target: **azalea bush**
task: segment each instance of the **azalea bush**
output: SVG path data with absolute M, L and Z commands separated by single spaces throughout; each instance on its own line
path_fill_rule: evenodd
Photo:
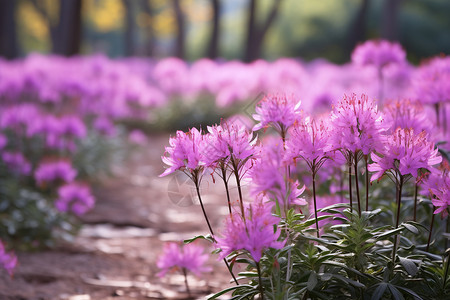
M 188 244 L 200 239 L 209 240 L 215 249 L 213 253 L 230 274 L 230 285 L 208 298 L 215 299 L 225 294 L 234 299 L 450 299 L 450 283 L 448 239 L 449 186 L 447 102 L 450 98 L 449 82 L 450 62 L 449 58 L 435 58 L 415 71 L 421 83 L 405 88 L 412 98 L 391 100 L 384 95 L 391 93 L 384 71 L 405 63 L 405 54 L 399 45 L 379 41 L 365 43 L 355 50 L 352 63 L 375 69 L 372 84 L 367 87 L 372 95 L 347 93 L 333 101 L 327 112 L 302 109 L 301 95 L 279 92 L 266 94 L 256 105 L 254 119 L 256 124 L 250 129 L 237 118 L 204 128 L 179 131 L 170 140 L 162 161 L 168 166 L 162 176 L 181 171 L 189 177 L 195 186 L 207 234 L 186 240 Z M 223 205 L 229 208 L 222 228 L 213 228 L 202 201 L 201 186 L 204 176 L 213 176 L 224 189 Z M 237 192 L 229 188 L 236 184 Z

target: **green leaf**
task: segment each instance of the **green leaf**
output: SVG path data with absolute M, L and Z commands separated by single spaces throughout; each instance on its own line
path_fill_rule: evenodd
M 395 300 L 404 300 L 404 298 L 400 291 L 394 286 L 392 284 L 388 284 L 389 289 L 392 295 Z
M 381 299 L 385 292 L 388 286 L 388 283 L 383 282 L 379 284 L 372 295 L 371 300 L 377 300 Z
M 240 276 L 249 277 L 258 277 L 258 274 L 254 272 L 241 272 L 237 274 Z
M 250 285 L 237 285 L 239 286 L 234 286 L 223 290 L 215 294 L 210 297 L 206 298 L 209 300 L 215 299 L 222 295 L 235 290 L 247 287 L 253 289 L 254 289 L 254 287 Z
M 316 272 L 312 271 L 308 279 L 307 286 L 308 291 L 312 291 L 314 289 L 318 282 L 317 276 Z
M 403 229 L 402 227 L 398 227 L 400 228 L 390 230 L 380 234 L 376 236 L 375 236 L 378 240 L 381 239 L 385 239 L 389 237 L 397 234 L 401 232 Z
M 197 239 L 201 239 L 206 240 L 213 243 L 215 242 L 214 238 L 209 234 L 205 235 L 198 235 L 190 239 L 188 239 L 184 240 L 184 243 L 187 244 L 191 243 L 197 240 Z
M 402 223 L 401 225 L 403 226 L 409 231 L 415 234 L 419 234 L 419 230 L 414 226 L 410 224 L 406 223 Z
M 333 277 L 341 281 L 352 285 L 358 288 L 365 288 L 365 285 L 361 283 L 348 278 L 340 275 L 334 274 L 333 273 Z
M 403 287 L 397 286 L 398 289 L 402 290 L 407 293 L 413 296 L 415 300 L 423 300 L 423 298 L 421 298 L 418 294 L 411 290 L 407 288 Z
M 414 276 L 417 274 L 418 270 L 417 266 L 416 265 L 412 260 L 405 258 L 399 256 L 400 262 L 401 264 L 405 269 L 408 273 L 409 275 Z

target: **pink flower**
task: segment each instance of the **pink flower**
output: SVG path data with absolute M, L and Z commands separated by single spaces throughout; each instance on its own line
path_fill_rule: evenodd
M 286 155 L 282 143 L 282 139 L 272 139 L 267 141 L 260 149 L 260 153 L 258 154 L 258 158 L 255 162 L 249 173 L 251 182 L 251 193 L 254 195 L 263 194 L 275 201 L 277 201 L 280 206 L 285 208 L 291 204 L 306 205 L 306 201 L 302 198 L 298 198 L 303 192 L 305 187 L 299 189 L 299 182 L 286 177 L 287 176 L 286 171 L 288 164 L 285 159 Z
M 418 72 L 417 76 L 414 82 L 414 87 L 416 94 L 417 100 L 425 104 L 436 104 L 442 102 L 447 102 L 450 98 L 450 57 L 437 57 L 427 62 L 429 63 L 420 66 Z
M 57 209 L 62 212 L 68 212 L 69 210 L 79 216 L 85 213 L 93 207 L 95 203 L 95 198 L 92 196 L 91 191 L 88 185 L 78 182 L 73 182 L 62 186 L 58 190 L 58 197 L 55 203 Z
M 105 116 L 98 116 L 93 123 L 93 127 L 101 133 L 107 136 L 111 136 L 114 135 L 115 131 L 114 123 L 111 120 L 111 119 Z
M 431 126 L 427 116 L 424 110 L 422 105 L 418 102 L 414 102 L 409 100 L 400 100 L 396 101 L 393 101 L 386 103 L 383 110 L 384 112 L 384 119 L 386 126 L 390 132 L 394 132 L 398 128 L 402 128 L 407 129 L 412 128 L 416 132 L 420 132 L 424 130 L 431 133 Z
M 11 277 L 13 275 L 13 271 L 17 264 L 17 259 L 16 255 L 12 252 L 6 252 L 5 248 L 2 242 L 0 240 L 0 262 L 6 270 Z
M 204 152 L 203 159 L 207 167 L 212 167 L 220 161 L 224 162 L 226 164 L 230 161 L 231 157 L 238 162 L 244 161 L 254 154 L 254 147 L 256 140 L 251 133 L 246 130 L 245 127 L 235 122 L 232 123 L 228 122 L 222 122 L 220 125 L 208 126 L 209 133 L 204 136 Z
M 145 145 L 148 141 L 148 139 L 144 132 L 143 132 L 140 130 L 135 129 L 130 132 L 128 137 L 129 141 L 137 145 Z
M 58 180 L 65 182 L 70 182 L 74 180 L 77 175 L 77 171 L 72 168 L 70 161 L 64 160 L 57 160 L 55 161 L 49 161 L 40 163 L 35 171 L 34 176 L 38 184 L 41 185 L 45 183 L 45 182 L 49 183 Z
M 229 215 L 225 221 L 225 227 L 222 233 L 222 237 L 216 237 L 217 247 L 222 250 L 219 255 L 221 260 L 234 251 L 241 250 L 246 250 L 255 261 L 259 262 L 265 250 L 269 248 L 281 249 L 284 245 L 286 241 L 278 241 L 281 231 L 279 228 L 275 231 L 273 226 L 278 224 L 280 219 L 272 214 L 273 203 L 265 203 L 262 198 L 257 198 L 254 203 L 246 207 L 245 214 L 245 220 L 238 214 Z
M 169 242 L 164 244 L 164 251 L 162 255 L 158 258 L 157 267 L 161 270 L 158 274 L 159 278 L 165 276 L 167 272 L 171 272 L 176 270 L 183 269 L 193 272 L 195 275 L 200 276 L 202 272 L 210 272 L 212 268 L 204 266 L 204 265 L 208 259 L 208 255 L 204 253 L 204 248 L 193 243 L 182 245 L 173 242 Z
M 170 147 L 166 147 L 165 155 L 162 158 L 163 162 L 169 166 L 160 176 L 161 178 L 178 170 L 184 170 L 186 169 L 190 171 L 196 170 L 202 167 L 202 146 L 204 145 L 202 133 L 194 127 L 187 132 L 177 131 L 176 136 L 169 139 Z
M 345 95 L 343 99 L 339 101 L 337 105 L 333 110 L 331 116 L 331 124 L 332 128 L 331 139 L 332 146 L 335 150 L 348 151 L 352 153 L 359 151 L 366 155 L 373 151 L 381 141 L 382 117 L 378 111 L 374 101 L 370 101 L 366 95 L 362 94 L 360 98 L 353 94 L 349 97 Z
M 436 208 L 434 214 L 442 213 L 443 218 L 444 217 L 448 216 L 448 208 L 450 205 L 450 180 L 449 169 L 448 164 L 444 164 L 440 165 L 443 167 L 442 170 L 434 170 L 430 173 L 428 177 L 424 182 L 422 187 L 429 193 L 431 194 L 433 204 Z
M 406 60 L 406 53 L 402 48 L 400 44 L 391 42 L 384 40 L 369 40 L 364 43 L 357 46 L 354 50 L 351 57 L 353 63 L 360 65 L 372 65 L 378 68 L 381 68 L 389 64 L 403 64 Z
M 419 169 L 424 169 L 431 170 L 434 165 L 438 164 L 442 161 L 442 157 L 438 153 L 438 149 L 434 147 L 434 143 L 428 142 L 424 130 L 419 134 L 415 134 L 413 129 L 402 129 L 398 128 L 393 134 L 386 136 L 383 144 L 383 148 L 379 151 L 379 154 L 372 153 L 371 157 L 374 163 L 369 165 L 368 170 L 376 173 L 371 176 L 371 181 L 377 180 L 386 173 L 395 177 L 399 175 L 410 175 L 417 179 Z
M 288 157 L 295 158 L 299 157 L 305 160 L 310 168 L 316 167 L 320 167 L 326 157 L 331 149 L 329 142 L 329 132 L 322 120 L 319 124 L 307 117 L 304 122 L 300 124 L 298 123 L 294 124 L 290 131 L 290 138 L 286 144 L 287 152 Z
M 288 128 L 294 124 L 294 122 L 300 120 L 302 112 L 300 108 L 301 101 L 294 99 L 294 96 L 288 96 L 284 94 L 269 95 L 264 97 L 257 105 L 255 109 L 256 113 L 252 117 L 260 123 L 254 126 L 253 131 L 255 131 L 272 125 L 276 130 L 283 134 L 285 134 Z
M 30 174 L 32 167 L 30 162 L 24 157 L 22 153 L 18 152 L 8 152 L 4 151 L 1 156 L 4 162 L 9 169 L 15 173 L 22 175 L 26 175 Z

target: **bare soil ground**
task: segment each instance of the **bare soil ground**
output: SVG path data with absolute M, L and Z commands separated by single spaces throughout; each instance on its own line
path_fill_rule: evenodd
M 162 178 L 157 177 L 164 169 L 160 158 L 164 151 L 164 146 L 168 144 L 168 135 L 151 136 L 148 144 L 132 154 L 125 164 L 114 168 L 115 177 L 103 178 L 95 191 L 97 198 L 96 207 L 82 218 L 83 228 L 72 244 L 61 245 L 55 249 L 29 253 L 18 253 L 19 264 L 12 279 L 4 271 L 0 269 L 0 299 L 25 299 L 36 300 L 40 299 L 77 300 L 116 299 L 188 299 L 184 284 L 184 278 L 180 273 L 162 279 L 157 276 L 156 260 L 162 251 L 163 241 L 178 241 L 192 237 L 198 234 L 206 234 L 207 230 L 200 206 L 196 203 L 191 184 L 181 177 L 170 176 Z M 189 275 L 189 281 L 193 299 L 202 299 L 207 295 L 230 286 L 229 276 L 223 263 L 217 260 L 217 256 L 212 256 L 209 263 L 213 267 L 213 271 L 200 278 Z M 213 228 L 218 230 L 227 211 L 223 191 L 219 183 L 214 185 L 211 178 L 204 179 L 203 188 L 205 207 L 211 218 Z M 213 247 L 204 241 L 208 251 L 212 251 Z

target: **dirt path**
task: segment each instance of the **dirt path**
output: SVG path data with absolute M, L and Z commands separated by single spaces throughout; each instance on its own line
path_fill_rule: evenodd
M 160 279 L 155 275 L 158 271 L 156 265 L 157 257 L 161 254 L 163 241 L 176 241 L 207 233 L 200 207 L 191 196 L 193 187 L 181 178 L 169 177 L 157 178 L 164 169 L 160 158 L 168 141 L 168 134 L 151 137 L 148 145 L 133 154 L 124 166 L 115 168 L 116 177 L 104 179 L 96 191 L 97 203 L 94 210 L 83 216 L 84 227 L 73 244 L 62 246 L 57 249 L 33 253 L 18 253 L 19 263 L 13 279 L 9 278 L 5 272 L 0 272 L 0 299 L 59 299 L 82 300 L 107 299 L 187 299 L 184 285 L 184 278 L 180 275 L 174 275 L 169 278 Z M 207 295 L 228 286 L 229 276 L 225 268 L 214 256 L 209 261 L 214 270 L 201 279 L 189 276 L 189 281 L 194 297 L 202 299 Z M 212 184 L 211 179 L 207 179 L 203 184 L 205 207 L 211 217 L 213 228 L 219 228 L 224 216 L 227 212 L 221 188 Z M 209 252 L 213 249 L 205 242 Z

